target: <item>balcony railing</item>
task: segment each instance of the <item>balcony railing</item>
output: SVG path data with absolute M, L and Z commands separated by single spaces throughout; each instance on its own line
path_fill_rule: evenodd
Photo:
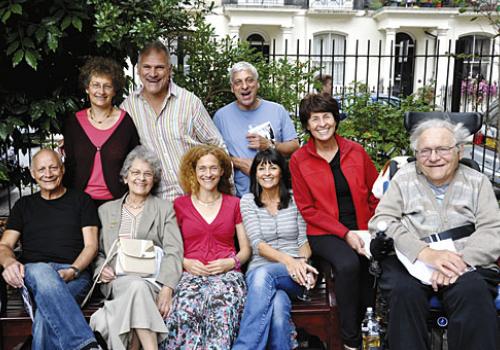
M 222 0 L 222 4 L 225 5 L 251 6 L 253 6 L 276 7 L 291 6 L 303 8 L 307 8 L 307 0 Z
M 418 9 L 419 8 L 450 8 L 463 6 L 462 0 L 222 0 L 222 5 L 227 5 L 250 6 L 279 7 L 290 6 L 304 8 L 332 10 L 337 10 L 358 9 L 369 8 L 375 10 L 384 7 L 401 7 Z M 481 5 L 482 9 L 486 5 L 496 8 L 496 4 L 500 4 L 500 1 L 490 0 L 487 4 L 486 0 L 479 0 L 485 2 Z M 475 8 L 479 4 L 478 0 L 465 0 L 468 7 Z
M 353 4 L 352 0 L 309 0 L 309 8 L 320 9 L 351 9 L 353 8 Z

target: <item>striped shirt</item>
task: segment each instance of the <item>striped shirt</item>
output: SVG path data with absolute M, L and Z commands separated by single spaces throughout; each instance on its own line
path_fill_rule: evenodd
M 211 144 L 225 148 L 222 137 L 202 103 L 200 99 L 190 92 L 170 81 L 168 93 L 162 106 L 160 114 L 156 115 L 155 111 L 142 95 L 142 87 L 128 96 L 120 107 L 130 114 L 139 134 L 141 143 L 156 153 L 161 162 L 162 170 L 162 177 L 157 191 L 158 196 L 171 201 L 184 193 L 179 183 L 178 178 L 181 157 L 192 147 L 203 144 Z
M 247 271 L 270 262 L 269 260 L 259 255 L 258 244 L 264 242 L 279 251 L 295 257 L 299 256 L 299 248 L 307 242 L 306 229 L 306 224 L 297 208 L 293 198 L 290 201 L 288 208 L 279 210 L 275 216 L 271 215 L 266 208 L 256 206 L 253 193 L 248 193 L 241 198 L 240 205 L 241 212 L 245 229 L 252 246 L 252 257 Z
M 119 232 L 119 237 L 122 238 L 136 239 L 139 224 L 142 217 L 143 211 L 140 212 L 136 215 L 132 214 L 124 205 L 122 205 L 121 218 Z

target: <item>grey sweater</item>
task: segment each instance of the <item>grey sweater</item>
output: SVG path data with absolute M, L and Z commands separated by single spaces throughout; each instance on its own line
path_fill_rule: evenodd
M 491 184 L 486 176 L 470 168 L 460 164 L 446 192 L 443 202 L 439 204 L 425 177 L 417 168 L 415 162 L 408 164 L 401 168 L 392 180 L 389 189 L 382 198 L 373 217 L 369 223 L 369 229 L 372 235 L 376 232 L 377 222 L 384 221 L 389 225 L 386 234 L 394 239 L 395 247 L 413 262 L 417 259 L 418 253 L 428 245 L 420 239 L 449 229 L 471 223 L 475 224 L 476 230 L 471 236 L 455 241 L 456 250 L 461 253 L 465 262 L 471 266 L 477 266 L 499 269 L 495 263 L 500 255 L 500 211 Z
M 249 271 L 259 266 L 269 263 L 270 261 L 259 255 L 258 245 L 262 242 L 269 244 L 272 248 L 288 254 L 295 257 L 299 256 L 299 248 L 307 242 L 306 229 L 306 225 L 292 197 L 289 204 L 288 208 L 279 210 L 276 216 L 271 215 L 264 207 L 259 208 L 255 203 L 253 193 L 248 193 L 241 198 L 240 207 L 244 225 L 248 236 L 252 246 L 252 255 L 248 270 Z

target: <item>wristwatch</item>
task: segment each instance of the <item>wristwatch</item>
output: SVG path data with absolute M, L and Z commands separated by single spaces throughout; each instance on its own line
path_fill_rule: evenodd
M 80 269 L 79 269 L 76 267 L 72 265 L 73 266 L 69 266 L 69 269 L 72 269 L 74 272 L 74 277 L 75 279 L 78 278 L 81 272 Z

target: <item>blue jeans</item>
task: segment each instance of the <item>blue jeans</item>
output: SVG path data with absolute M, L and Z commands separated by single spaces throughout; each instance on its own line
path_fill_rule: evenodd
M 33 337 L 32 350 L 39 350 L 48 349 L 78 350 L 96 341 L 94 335 L 83 316 L 77 301 L 82 301 L 90 287 L 91 276 L 89 272 L 85 271 L 78 278 L 67 283 L 59 277 L 58 270 L 68 268 L 70 264 L 46 263 L 27 263 L 25 267 L 25 283 L 32 295 L 36 305 L 35 318 L 32 329 Z
M 236 350 L 261 349 L 278 349 L 289 350 L 291 346 L 291 326 L 290 322 L 291 304 L 290 297 L 294 297 L 302 293 L 303 288 L 291 279 L 284 264 L 278 263 L 269 263 L 251 270 L 246 277 L 248 291 L 247 298 L 238 337 L 232 349 Z

